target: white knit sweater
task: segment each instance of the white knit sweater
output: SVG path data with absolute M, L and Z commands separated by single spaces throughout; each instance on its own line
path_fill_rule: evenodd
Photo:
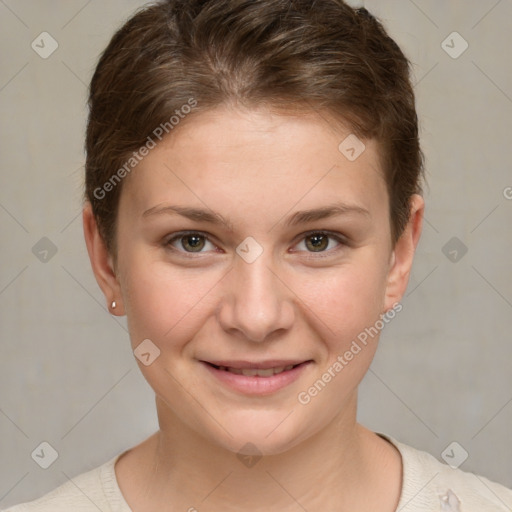
M 414 449 L 387 436 L 379 434 L 391 442 L 401 453 L 403 464 L 403 484 L 397 512 L 512 512 L 512 490 L 479 476 L 456 469 L 440 462 L 428 453 Z M 122 454 L 118 454 L 101 466 L 81 474 L 40 498 L 36 500 L 9 508 L 3 512 L 96 512 L 100 510 L 104 512 L 132 512 L 125 500 L 118 485 L 114 469 L 115 462 Z

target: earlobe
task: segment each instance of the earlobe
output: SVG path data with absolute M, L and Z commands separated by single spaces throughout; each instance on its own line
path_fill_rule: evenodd
M 402 234 L 396 243 L 391 256 L 390 264 L 387 281 L 385 300 L 385 311 L 391 309 L 395 303 L 400 302 L 406 290 L 413 262 L 415 251 L 420 238 L 422 227 L 424 212 L 424 200 L 420 195 L 416 194 L 411 197 L 410 204 L 410 218 Z
M 92 207 L 90 203 L 86 202 L 83 209 L 83 222 L 84 236 L 91 265 L 93 271 L 96 279 L 105 297 L 108 309 L 111 314 L 118 316 L 124 315 L 124 309 L 122 301 L 121 290 L 118 278 L 114 269 L 112 258 L 107 249 L 104 241 L 99 231 L 96 220 L 92 211 Z

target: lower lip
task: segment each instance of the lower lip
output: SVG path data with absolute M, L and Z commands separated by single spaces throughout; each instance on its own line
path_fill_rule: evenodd
M 286 387 L 299 378 L 312 361 L 308 361 L 300 364 L 292 369 L 268 377 L 239 375 L 225 370 L 220 370 L 205 362 L 201 362 L 212 375 L 230 388 L 247 395 L 268 395 Z

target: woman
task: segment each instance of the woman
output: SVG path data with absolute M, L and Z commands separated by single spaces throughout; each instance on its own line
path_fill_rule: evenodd
M 127 317 L 132 347 L 142 373 L 155 392 L 160 430 L 140 444 L 36 501 L 8 509 L 13 512 L 40 510 L 189 510 L 228 510 L 486 511 L 510 510 L 512 492 L 500 485 L 440 463 L 431 456 L 357 424 L 357 389 L 375 354 L 380 332 L 400 311 L 422 225 L 424 204 L 421 194 L 423 163 L 408 61 L 377 20 L 364 9 L 355 10 L 338 0 L 305 1 L 263 0 L 167 0 L 141 10 L 116 33 L 100 59 L 91 83 L 87 133 L 86 198 L 83 214 L 84 233 L 93 270 L 112 314 Z

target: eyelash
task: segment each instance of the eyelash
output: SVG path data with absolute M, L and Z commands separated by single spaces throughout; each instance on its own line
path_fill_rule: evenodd
M 187 255 L 186 257 L 201 257 L 197 255 L 204 254 L 204 252 L 199 252 L 195 253 L 177 249 L 171 245 L 172 243 L 188 236 L 194 235 L 198 235 L 214 245 L 216 245 L 206 233 L 199 231 L 186 231 L 178 233 L 166 240 L 164 244 L 166 248 L 170 249 L 174 252 Z M 327 231 L 317 230 L 307 232 L 301 235 L 301 237 L 295 245 L 314 235 L 321 235 L 326 236 L 330 239 L 333 239 L 341 245 L 339 246 L 348 246 L 349 244 L 346 238 L 339 234 L 337 234 Z M 320 258 L 329 256 L 333 253 L 338 251 L 340 247 L 317 252 L 311 251 L 295 251 L 298 252 L 306 252 L 311 255 L 314 255 L 314 258 Z

